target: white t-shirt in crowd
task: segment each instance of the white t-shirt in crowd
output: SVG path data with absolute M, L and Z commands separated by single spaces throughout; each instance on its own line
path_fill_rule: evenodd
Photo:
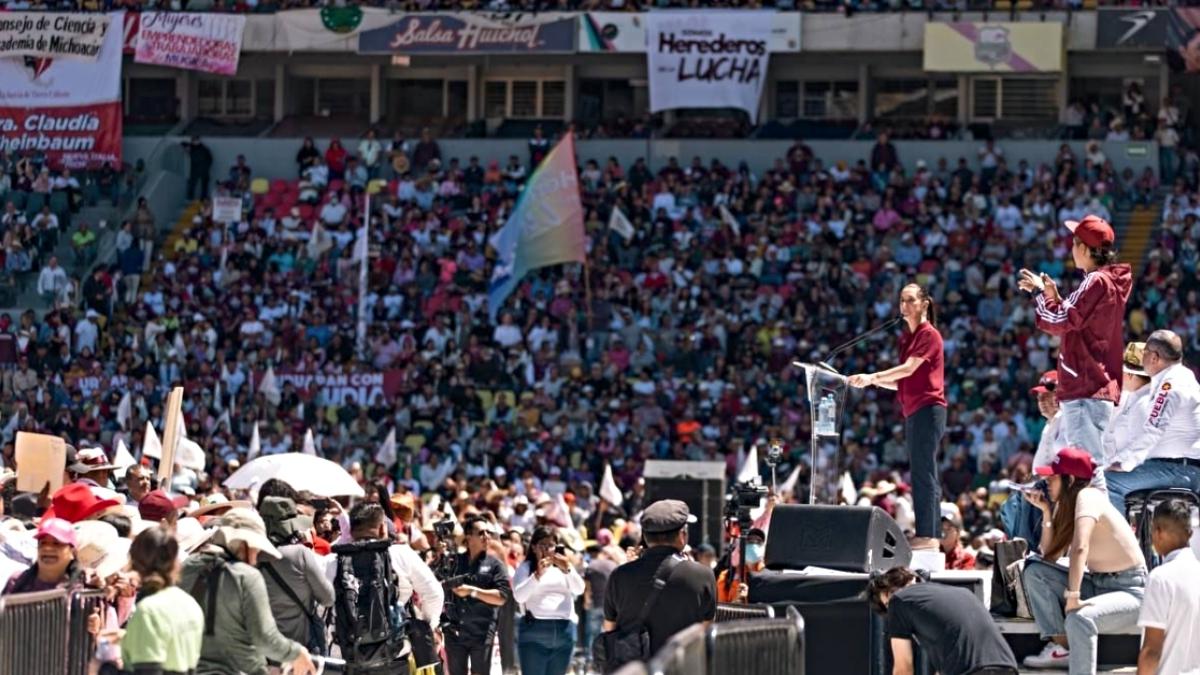
M 1191 549 L 1183 548 L 1169 554 L 1164 563 L 1150 573 L 1138 622 L 1138 627 L 1162 629 L 1166 632 L 1158 675 L 1197 675 L 1200 671 L 1200 640 L 1195 639 L 1200 631 L 1200 563 Z
M 515 600 L 536 619 L 549 620 L 567 620 L 577 622 L 578 618 L 574 608 L 574 599 L 583 593 L 585 585 L 583 579 L 573 567 L 565 575 L 558 567 L 551 567 L 543 572 L 541 578 L 536 577 L 530 570 L 530 565 L 527 561 L 519 567 L 513 578 L 513 595 Z

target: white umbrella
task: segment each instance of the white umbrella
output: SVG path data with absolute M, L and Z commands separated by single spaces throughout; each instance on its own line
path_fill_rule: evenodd
M 225 481 L 225 486 L 232 489 L 249 489 L 256 484 L 260 485 L 271 477 L 282 480 L 297 490 L 306 490 L 318 496 L 327 497 L 347 495 L 357 497 L 364 497 L 364 491 L 351 475 L 338 464 L 320 457 L 293 452 L 258 457 L 246 463 Z

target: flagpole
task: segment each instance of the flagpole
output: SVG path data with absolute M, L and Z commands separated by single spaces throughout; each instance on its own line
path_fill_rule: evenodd
M 587 325 L 587 330 L 589 337 L 594 328 L 593 319 L 592 294 L 590 275 L 590 254 L 585 256 L 585 260 L 583 264 L 585 291 L 585 309 Z
M 368 271 L 370 219 L 370 193 L 366 192 L 364 196 L 364 223 L 361 235 L 364 241 L 355 243 L 356 251 L 360 252 L 358 288 L 358 314 L 356 328 L 356 350 L 361 360 L 366 358 L 366 302 Z

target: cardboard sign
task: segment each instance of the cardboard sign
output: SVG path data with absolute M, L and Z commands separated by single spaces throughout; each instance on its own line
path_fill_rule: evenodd
M 15 454 L 18 470 L 16 491 L 39 493 L 49 481 L 51 495 L 63 485 L 66 466 L 66 442 L 61 438 L 56 436 L 18 431 L 15 444 Z
M 162 457 L 158 467 L 158 476 L 164 489 L 169 489 L 174 469 L 176 449 L 180 441 L 181 417 L 181 409 L 183 393 L 183 387 L 174 387 L 168 396 L 165 409 L 165 425 L 161 441 L 162 449 Z

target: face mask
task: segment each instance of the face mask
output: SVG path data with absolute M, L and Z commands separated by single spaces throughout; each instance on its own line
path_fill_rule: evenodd
M 765 545 L 763 544 L 748 544 L 746 547 L 746 562 L 752 564 L 760 562 L 763 557 Z

